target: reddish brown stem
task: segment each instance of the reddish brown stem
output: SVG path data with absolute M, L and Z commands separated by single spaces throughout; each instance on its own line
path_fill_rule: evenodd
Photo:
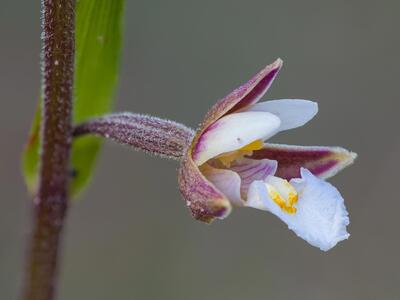
M 33 231 L 29 247 L 26 276 L 24 284 L 23 299 L 28 300 L 47 300 L 54 299 L 56 290 L 59 255 L 59 246 L 68 204 L 67 188 L 68 178 L 69 156 L 72 130 L 71 121 L 73 75 L 74 55 L 74 18 L 75 0 L 42 0 L 43 34 L 42 67 L 43 85 L 43 111 L 41 129 L 41 156 L 40 179 L 38 193 L 35 199 Z
M 73 133 L 74 137 L 91 134 L 110 139 L 118 143 L 130 146 L 135 149 L 158 155 L 162 157 L 179 160 L 184 156 L 185 152 L 190 145 L 195 133 L 193 130 L 182 124 L 173 121 L 147 115 L 132 113 L 115 113 L 89 120 L 75 127 Z

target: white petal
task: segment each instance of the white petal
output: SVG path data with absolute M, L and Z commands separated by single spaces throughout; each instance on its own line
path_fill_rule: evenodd
M 318 110 L 318 103 L 307 100 L 297 99 L 281 99 L 279 100 L 274 100 L 258 103 L 247 108 L 246 111 L 260 111 L 269 112 L 279 117 L 281 121 L 281 126 L 279 130 L 280 131 L 286 130 L 302 126 L 313 118 L 317 114 Z
M 254 208 L 262 210 L 270 211 L 267 206 L 268 202 L 271 201 L 268 196 L 268 193 L 267 188 L 263 181 L 253 181 L 249 187 L 246 201 L 245 206 Z
M 345 228 L 349 223 L 348 214 L 344 204 L 344 200 L 336 188 L 327 182 L 314 176 L 312 173 L 305 169 L 301 169 L 301 179 L 293 179 L 290 182 L 299 194 L 299 199 L 296 205 L 297 211 L 294 215 L 283 212 L 278 205 L 270 199 L 264 183 L 259 181 L 255 182 L 250 186 L 246 206 L 248 206 L 269 211 L 277 216 L 288 225 L 289 229 L 293 230 L 296 234 L 314 246 L 318 247 L 325 252 L 335 246 L 338 242 L 350 237 Z
M 280 126 L 280 121 L 278 117 L 273 114 L 266 112 L 241 112 L 237 113 L 229 114 L 220 119 L 210 126 L 201 136 L 193 152 L 193 158 L 197 165 L 201 165 L 208 160 L 220 154 L 236 150 L 241 148 L 258 139 L 265 140 L 277 133 Z
M 206 164 L 201 167 L 201 171 L 204 176 L 219 190 L 234 204 L 238 206 L 243 206 L 244 203 L 241 197 L 240 188 L 241 184 L 241 180 L 238 174 L 232 171 L 225 169 L 218 169 L 212 167 Z

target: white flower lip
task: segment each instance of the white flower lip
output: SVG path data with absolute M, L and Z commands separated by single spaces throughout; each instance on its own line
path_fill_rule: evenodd
M 299 194 L 299 199 L 296 205 L 297 211 L 294 215 L 283 212 L 278 205 L 269 198 L 264 182 L 260 181 L 253 182 L 249 189 L 246 206 L 269 211 L 278 217 L 288 225 L 289 229 L 293 230 L 297 235 L 305 240 L 312 245 L 319 248 L 324 251 L 327 251 L 334 247 L 337 243 L 349 237 L 346 227 L 349 223 L 348 213 L 345 207 L 343 198 L 335 187 L 323 180 L 316 177 L 306 169 L 301 169 L 301 178 L 293 179 L 290 182 Z

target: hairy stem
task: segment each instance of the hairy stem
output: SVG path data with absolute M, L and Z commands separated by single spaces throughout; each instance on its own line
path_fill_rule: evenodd
M 81 124 L 74 129 L 74 138 L 86 134 L 92 134 L 107 138 L 122 144 L 130 146 L 137 150 L 141 150 L 152 154 L 156 154 L 165 157 L 178 160 L 182 158 L 186 150 L 190 145 L 194 135 L 194 131 L 182 124 L 172 121 L 151 116 L 132 113 L 115 113 L 97 118 Z
M 27 266 L 24 285 L 23 300 L 47 300 L 54 299 L 56 290 L 59 253 L 59 246 L 68 204 L 67 188 L 68 180 L 69 156 L 72 134 L 71 123 L 74 47 L 74 18 L 75 0 L 42 0 L 43 35 L 42 64 L 43 96 L 43 108 L 41 130 L 41 141 L 40 178 L 38 192 L 34 202 L 33 230 L 29 247 Z

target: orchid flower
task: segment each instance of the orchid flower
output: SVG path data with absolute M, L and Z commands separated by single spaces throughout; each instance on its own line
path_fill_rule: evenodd
M 179 181 L 180 189 L 194 217 L 207 223 L 216 218 L 225 218 L 230 212 L 232 207 L 250 207 L 270 212 L 286 223 L 291 230 L 312 245 L 325 251 L 331 249 L 340 241 L 348 238 L 346 227 L 349 223 L 348 213 L 345 207 L 343 198 L 336 188 L 325 180 L 353 162 L 357 154 L 338 147 L 311 147 L 270 144 L 265 141 L 281 131 L 297 128 L 308 122 L 316 115 L 318 108 L 316 103 L 308 100 L 286 99 L 257 103 L 270 87 L 282 65 L 282 61 L 278 59 L 272 64 L 264 68 L 249 81 L 215 104 L 207 114 L 185 154 L 179 173 Z
M 249 207 L 270 212 L 279 218 L 300 237 L 312 245 L 326 251 L 332 248 L 339 242 L 349 237 L 346 228 L 349 223 L 348 213 L 345 207 L 343 198 L 337 189 L 325 180 L 353 162 L 356 154 L 339 147 L 281 145 L 266 143 L 268 139 L 281 131 L 297 128 L 308 122 L 316 115 L 318 108 L 316 103 L 308 100 L 290 99 L 275 100 L 257 103 L 271 85 L 282 65 L 282 61 L 278 59 L 272 64 L 267 66 L 246 83 L 215 104 L 208 112 L 201 126 L 196 132 L 179 123 L 154 117 L 129 113 L 120 113 L 101 117 L 78 126 L 75 130 L 75 136 L 90 133 L 102 136 L 144 151 L 179 160 L 181 164 L 178 178 L 180 190 L 194 218 L 208 223 L 216 218 L 223 219 L 228 215 L 233 207 Z

